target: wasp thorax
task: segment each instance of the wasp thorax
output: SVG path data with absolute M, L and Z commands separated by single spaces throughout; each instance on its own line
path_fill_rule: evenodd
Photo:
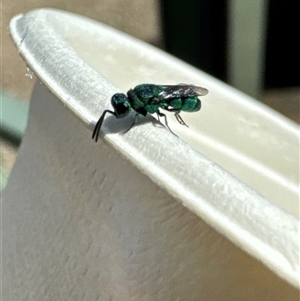
M 121 118 L 124 117 L 129 114 L 131 110 L 131 106 L 128 98 L 125 94 L 119 93 L 112 95 L 111 103 L 114 108 L 116 115 L 117 118 Z

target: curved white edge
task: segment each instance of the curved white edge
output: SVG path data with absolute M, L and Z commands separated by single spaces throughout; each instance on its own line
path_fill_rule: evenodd
M 261 261 L 282 278 L 295 286 L 299 286 L 299 221 L 295 218 L 270 202 L 184 142 L 156 123 L 146 122 L 136 126 L 125 135 L 121 132 L 131 124 L 130 117 L 116 122 L 115 118 L 107 118 L 103 128 L 104 134 L 98 143 L 108 143 L 152 179 L 157 184 L 179 200 L 188 208 L 244 250 Z M 114 46 L 113 40 L 117 40 L 124 45 L 124 52 L 134 44 L 138 50 L 145 49 L 142 55 L 153 55 L 153 61 L 157 58 L 164 61 L 166 65 L 175 65 L 186 70 L 186 77 L 202 79 L 203 85 L 213 91 L 215 88 L 238 101 L 239 92 L 229 89 L 216 80 L 161 52 L 105 26 L 87 19 L 68 13 L 50 9 L 42 9 L 14 17 L 10 24 L 11 35 L 22 56 L 41 81 L 86 124 L 92 128 L 103 109 L 109 107 L 109 99 L 116 90 L 105 78 L 76 53 L 71 45 L 72 35 L 76 35 L 76 28 L 85 24 L 85 30 L 112 35 L 112 50 Z M 276 113 L 268 114 L 263 105 L 253 104 L 251 98 L 245 105 L 251 111 L 259 112 L 288 130 L 295 133 L 297 129 L 292 122 L 277 117 Z M 65 32 L 70 31 L 70 42 L 58 32 L 63 22 Z M 126 85 L 131 79 L 123 78 Z M 82 36 L 81 43 L 87 43 Z M 116 77 L 118 77 L 118 70 L 114 70 Z

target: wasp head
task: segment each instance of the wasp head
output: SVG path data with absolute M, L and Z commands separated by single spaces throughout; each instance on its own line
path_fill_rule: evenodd
M 131 109 L 131 106 L 128 98 L 125 94 L 119 93 L 117 93 L 112 96 L 111 103 L 114 109 L 116 114 L 116 118 L 121 118 L 126 116 L 130 113 Z

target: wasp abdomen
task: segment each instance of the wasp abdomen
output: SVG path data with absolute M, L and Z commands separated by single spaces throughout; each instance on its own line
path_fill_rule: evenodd
M 186 98 L 178 98 L 172 99 L 169 103 L 169 104 L 172 108 L 177 109 L 183 111 L 190 112 L 194 112 L 199 111 L 201 107 L 201 103 L 199 99 L 196 97 L 188 97 Z

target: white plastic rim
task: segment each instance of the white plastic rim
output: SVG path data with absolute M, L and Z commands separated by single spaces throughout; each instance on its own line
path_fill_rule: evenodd
M 206 74 L 144 43 L 99 23 L 73 14 L 50 9 L 43 9 L 16 16 L 11 22 L 10 31 L 13 39 L 25 61 L 43 83 L 91 129 L 105 108 L 110 108 L 110 97 L 118 88 L 124 92 L 140 83 L 174 84 L 184 82 L 207 87 L 211 93 L 202 99 L 203 109 L 197 114 L 181 114 L 190 128 L 179 126 L 171 115 L 168 119 L 170 126 L 180 139 L 161 127 L 152 123 L 149 118 L 126 134 L 122 134 L 133 119 L 118 120 L 107 118 L 103 126 L 101 139 L 114 148 L 171 195 L 244 250 L 261 261 L 281 277 L 295 286 L 299 285 L 299 197 L 299 156 L 298 128 L 294 123 L 254 100 Z

